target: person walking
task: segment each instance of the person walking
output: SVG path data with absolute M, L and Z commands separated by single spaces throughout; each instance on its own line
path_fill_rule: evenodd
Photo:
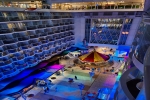
M 72 72 L 74 72 L 74 69 L 72 69 Z
M 77 80 L 77 76 L 75 76 L 76 81 Z

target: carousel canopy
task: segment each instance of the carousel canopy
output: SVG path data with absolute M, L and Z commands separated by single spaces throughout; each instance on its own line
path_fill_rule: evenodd
M 80 60 L 86 62 L 103 62 L 108 60 L 109 58 L 110 57 L 103 54 L 99 53 L 98 52 L 94 50 L 94 51 L 91 52 L 87 54 L 83 55 L 79 57 Z

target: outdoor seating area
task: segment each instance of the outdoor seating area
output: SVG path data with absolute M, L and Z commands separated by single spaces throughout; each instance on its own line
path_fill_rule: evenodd
M 57 71 L 48 78 L 43 80 L 42 77 L 48 77 L 49 74 L 50 76 L 50 69 L 44 67 L 39 69 L 39 71 L 47 71 L 44 76 L 41 76 L 41 78 L 36 77 L 37 79 L 36 84 L 31 90 L 26 91 L 27 95 L 27 98 L 36 98 L 38 95 L 38 98 L 40 98 L 39 96 L 43 94 L 54 100 L 61 100 L 60 98 L 70 98 L 69 100 L 79 100 L 79 98 L 82 98 L 84 100 L 106 100 L 111 91 L 110 87 L 111 88 L 113 88 L 113 84 L 114 84 L 116 79 L 115 76 L 117 76 L 117 74 L 114 76 L 113 72 L 114 73 L 116 72 L 116 68 L 120 68 L 118 67 L 121 66 L 122 63 L 118 62 L 114 62 L 106 66 L 106 64 L 105 62 L 101 62 L 102 65 L 98 67 L 98 65 L 95 65 L 99 62 L 92 62 L 90 65 L 88 61 L 84 62 L 81 62 L 79 59 L 75 58 L 70 58 L 66 59 L 62 57 L 61 58 L 59 63 L 63 65 L 64 67 Z M 35 91 L 34 88 L 38 88 L 39 91 L 37 96 L 37 94 L 34 94 L 38 92 L 30 92 L 31 91 Z M 107 78 L 111 78 L 107 80 L 113 80 L 113 82 L 106 82 L 105 79 Z M 52 73 L 54 69 L 57 69 L 57 66 L 55 66 L 50 68 L 52 68 Z M 97 88 L 93 88 L 95 84 L 99 84 Z M 104 80 L 100 80 L 97 78 L 101 78 Z M 107 89 L 103 88 L 107 86 L 108 86 Z M 110 72 L 112 72 L 108 74 L 107 71 Z M 71 93 L 71 91 L 73 92 L 74 90 L 74 93 Z M 83 85 L 83 87 L 79 86 L 82 85 Z M 61 95 L 65 95 L 62 97 L 61 96 Z M 99 81 L 95 81 L 98 79 Z M 41 96 L 41 98 L 43 97 L 45 96 Z M 106 56 L 106 57 L 110 58 L 107 56 Z M 110 84 L 112 85 L 107 85 Z M 72 96 L 75 95 L 77 96 Z
M 83 100 L 96 100 L 97 93 L 96 92 L 90 93 L 92 92 L 86 92 L 85 97 L 84 95 Z
M 113 73 L 115 73 L 115 75 L 118 75 L 118 72 L 122 70 L 117 70 L 122 64 L 122 62 L 113 62 L 112 58 L 109 62 L 110 56 L 99 53 L 94 49 L 94 50 L 82 55 L 77 58 L 76 57 L 72 58 L 65 59 L 63 55 L 59 61 L 59 63 L 65 67 L 58 70 L 57 65 L 56 66 L 48 67 L 42 67 L 35 69 L 34 74 L 30 74 L 33 75 L 38 75 L 33 77 L 41 79 L 45 77 L 49 77 L 49 78 L 36 82 L 36 86 L 37 88 L 41 88 L 44 92 L 44 93 L 48 94 L 52 92 L 51 89 L 54 90 L 56 91 L 54 92 L 59 92 L 62 87 L 58 85 L 61 84 L 69 84 L 65 86 L 67 86 L 71 85 L 71 87 L 77 86 L 81 92 L 82 90 L 83 92 L 81 96 L 79 95 L 79 93 L 77 98 L 84 98 L 82 99 L 89 100 L 94 100 L 102 98 L 107 98 L 109 94 L 108 95 L 103 93 L 100 94 L 95 88 L 94 91 L 89 91 L 93 84 L 97 77 L 101 77 L 101 75 L 105 75 L 106 76 L 108 75 L 113 76 L 113 80 L 116 80 Z M 32 51 L 27 50 L 26 54 L 30 54 L 27 52 L 31 52 L 31 56 L 26 58 L 26 59 L 28 63 L 34 61 L 32 62 L 36 61 L 38 58 L 38 61 L 43 59 L 43 56 L 40 50 L 41 50 L 42 47 L 41 46 L 39 47 L 34 47 L 35 49 L 35 55 L 36 57 L 35 61 L 33 56 L 32 57 Z M 20 62 L 15 64 L 17 67 L 17 64 L 24 66 L 28 64 L 22 64 L 25 62 Z M 80 82 L 84 86 L 81 90 L 79 85 Z M 36 94 L 32 94 L 34 95 L 28 97 L 28 98 L 32 98 L 36 97 Z M 19 53 L 17 53 L 13 56 L 21 56 L 21 54 Z M 5 89 L 6 88 L 2 89 L 3 93 L 6 93 Z M 39 72 L 43 73 L 41 77 L 39 73 Z M 57 71 L 53 72 L 54 69 L 57 69 Z M 103 88 L 103 85 L 102 87 L 96 87 L 99 88 Z M 62 61 L 66 62 L 64 63 L 60 62 Z M 35 71 L 38 70 L 38 73 Z M 52 75 L 50 78 L 49 75 Z M 64 82 L 67 80 L 67 83 Z M 51 74 L 51 70 L 53 74 Z M 7 89 L 7 85 L 6 83 L 6 87 Z M 112 84 L 111 89 L 113 86 Z M 32 77 L 31 75 L 31 79 L 32 79 Z M 51 88 L 54 87 L 56 88 Z M 104 91 L 103 89 L 101 90 Z M 88 90 L 87 88 L 88 86 Z
M 50 9 L 65 10 L 93 10 L 108 9 L 139 9 L 143 7 L 142 5 L 142 1 L 141 3 L 127 2 L 119 1 L 121 2 L 117 1 L 113 2 L 114 1 L 110 2 L 107 2 L 109 1 L 105 2 L 101 1 L 102 2 L 83 2 L 67 3 L 56 3 L 52 4 L 52 8 Z
M 67 82 L 72 83 L 73 82 L 73 78 L 69 78 L 69 81 Z

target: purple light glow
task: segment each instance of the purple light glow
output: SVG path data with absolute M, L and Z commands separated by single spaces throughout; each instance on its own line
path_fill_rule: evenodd
M 64 67 L 65 66 L 61 65 L 55 64 L 57 65 L 48 66 L 48 69 L 60 69 Z
M 125 62 L 128 58 L 128 56 L 124 56 L 124 57 Z
M 106 77 L 104 84 L 103 82 L 104 86 L 110 87 L 108 88 L 112 88 L 111 85 L 112 87 L 115 83 L 116 81 L 117 80 L 109 77 Z
M 45 61 L 46 62 L 42 62 L 36 67 L 40 68 L 44 67 L 49 63 Z
M 129 69 L 132 67 L 129 65 L 128 68 Z

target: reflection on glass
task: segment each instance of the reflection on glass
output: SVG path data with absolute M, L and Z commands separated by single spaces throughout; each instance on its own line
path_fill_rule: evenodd
M 91 19 L 86 19 L 85 24 L 85 39 L 88 43 L 89 42 L 90 34 L 91 21 Z
M 90 39 L 90 43 L 95 43 L 106 44 L 110 44 L 117 45 L 119 37 L 120 31 L 122 27 L 123 21 L 123 19 L 117 19 L 119 18 L 114 19 L 114 18 L 112 19 L 102 18 L 100 19 L 92 19 L 91 32 Z
M 134 40 L 133 45 L 136 46 L 135 53 L 134 53 L 136 58 L 142 63 L 143 63 L 145 54 L 147 50 L 150 45 L 150 33 L 149 35 L 150 29 L 150 25 L 146 25 L 142 23 L 141 23 L 137 32 L 136 36 Z
M 133 19 L 126 19 L 124 23 L 123 30 L 122 28 L 122 33 L 120 38 L 119 45 L 125 45 L 129 32 Z

